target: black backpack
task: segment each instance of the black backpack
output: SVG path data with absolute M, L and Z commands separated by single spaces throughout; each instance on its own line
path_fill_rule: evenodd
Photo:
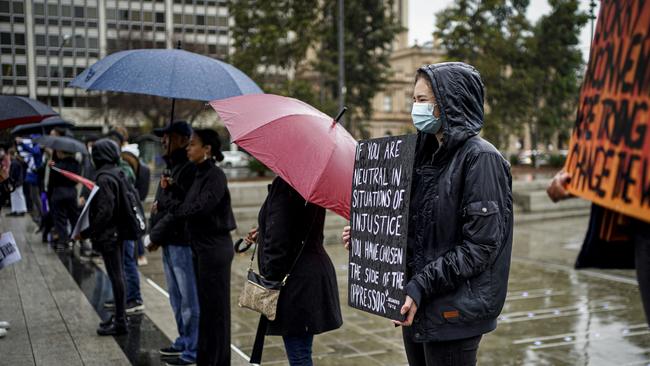
M 118 197 L 118 205 L 116 211 L 119 235 L 121 240 L 139 240 L 146 232 L 146 224 L 143 205 L 140 200 L 138 192 L 132 184 L 128 182 L 127 178 L 123 171 L 119 168 L 109 170 L 98 173 L 97 179 L 101 175 L 105 174 L 112 177 L 118 184 L 119 188 Z

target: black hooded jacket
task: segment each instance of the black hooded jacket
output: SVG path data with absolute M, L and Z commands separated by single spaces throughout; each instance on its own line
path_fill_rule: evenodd
M 184 148 L 179 148 L 172 152 L 169 156 L 165 158 L 170 174 L 172 182 L 170 186 L 163 190 L 159 183 L 156 193 L 155 199 L 157 210 L 151 214 L 150 221 L 150 235 L 151 241 L 157 245 L 165 245 L 190 246 L 189 239 L 185 230 L 185 220 L 178 218 L 175 219 L 169 212 L 174 205 L 183 202 L 187 193 L 191 187 L 196 175 L 196 165 L 190 162 L 187 157 L 187 154 Z
M 94 250 L 105 251 L 113 250 L 116 246 L 119 236 L 116 212 L 118 212 L 119 183 L 107 174 L 99 174 L 102 172 L 119 169 L 117 165 L 119 163 L 120 155 L 119 147 L 113 141 L 106 139 L 100 139 L 94 145 L 92 151 L 92 158 L 97 171 L 97 178 L 95 183 L 98 185 L 99 189 L 90 204 L 89 213 L 89 223 L 90 221 L 89 233 L 84 233 L 84 236 L 89 236 L 92 241 Z
M 513 220 L 510 166 L 495 147 L 479 136 L 483 123 L 483 84 L 477 70 L 465 63 L 442 63 L 421 68 L 431 81 L 443 120 L 443 139 L 440 147 L 434 135 L 419 133 L 410 210 L 406 291 L 414 300 L 418 306 L 413 325 L 405 331 L 416 342 L 442 341 L 467 338 L 486 333 L 496 328 L 496 319 L 502 309 L 506 295 L 511 253 Z

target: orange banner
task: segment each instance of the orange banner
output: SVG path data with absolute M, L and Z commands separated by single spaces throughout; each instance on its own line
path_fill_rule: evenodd
M 565 168 L 571 176 L 569 190 L 574 194 L 621 213 L 650 222 L 650 0 L 639 0 L 621 1 L 603 0 L 592 43 L 588 66 L 581 91 L 576 122 L 571 136 L 570 149 Z

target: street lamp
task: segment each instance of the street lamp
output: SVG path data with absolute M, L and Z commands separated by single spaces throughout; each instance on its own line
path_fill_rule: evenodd
M 83 36 L 78 34 L 73 35 L 69 34 L 64 34 L 58 48 L 58 63 L 59 85 L 58 101 L 59 107 L 59 115 L 62 111 L 63 101 L 63 80 L 62 53 L 63 47 L 73 38 L 83 38 Z

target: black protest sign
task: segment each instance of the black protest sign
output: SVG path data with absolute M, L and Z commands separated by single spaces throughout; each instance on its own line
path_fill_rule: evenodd
M 395 320 L 403 320 L 400 310 L 405 298 L 405 280 L 408 215 L 413 168 L 417 135 L 405 135 L 360 141 L 357 147 L 353 176 L 351 206 L 351 234 L 349 256 L 348 302 L 351 307 Z

